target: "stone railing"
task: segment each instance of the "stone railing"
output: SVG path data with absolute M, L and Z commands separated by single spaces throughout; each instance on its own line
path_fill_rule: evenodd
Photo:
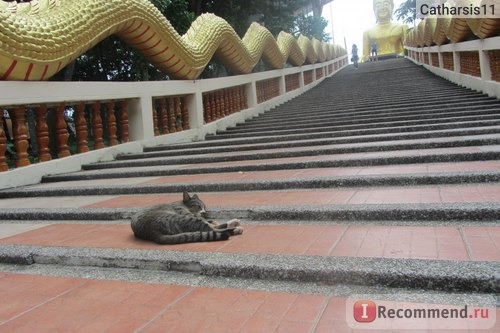
M 12 187 L 39 182 L 43 175 L 80 170 L 82 164 L 110 160 L 117 154 L 139 152 L 146 146 L 203 140 L 207 134 L 211 134 L 264 112 L 306 91 L 349 64 L 347 56 L 343 55 L 333 60 L 315 64 L 223 78 L 188 81 L 124 82 L 40 82 L 0 81 L 0 121 L 0 177 L 0 188 Z
M 449 16 L 430 16 L 421 21 L 416 28 L 411 29 L 405 40 L 405 47 L 408 53 L 408 58 L 421 65 L 438 75 L 460 85 L 500 98 L 500 20 L 498 16 L 490 15 L 491 17 L 476 18 L 474 17 L 468 18 Z M 476 0 L 470 2 L 479 5 L 490 5 L 489 0 Z
M 408 53 L 408 58 L 419 64 L 424 66 L 433 73 L 449 80 L 462 86 L 486 93 L 486 94 L 500 98 L 500 37 L 494 37 L 481 40 L 481 39 L 437 46 L 438 45 L 419 47 L 414 47 L 406 46 Z

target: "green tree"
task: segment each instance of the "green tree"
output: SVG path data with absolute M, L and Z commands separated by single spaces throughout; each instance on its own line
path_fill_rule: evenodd
M 319 41 L 328 42 L 331 40 L 331 35 L 325 32 L 325 28 L 327 27 L 328 23 L 323 17 L 309 16 L 302 15 L 297 18 L 295 22 L 295 26 L 294 35 L 299 36 L 297 35 L 301 34 L 309 38 L 315 38 L 319 40 Z
M 408 0 L 404 2 L 395 10 L 396 17 L 398 20 L 402 20 L 404 23 L 408 24 L 412 24 L 416 23 L 416 0 Z
M 224 18 L 234 28 L 238 35 L 243 36 L 246 32 L 251 22 L 256 21 L 267 28 L 273 35 L 277 35 L 281 31 L 293 32 L 294 28 L 294 22 L 297 17 L 296 13 L 306 4 L 307 0 L 270 0 L 266 1 L 260 0 L 223 0 L 219 1 L 205 1 L 202 8 Z

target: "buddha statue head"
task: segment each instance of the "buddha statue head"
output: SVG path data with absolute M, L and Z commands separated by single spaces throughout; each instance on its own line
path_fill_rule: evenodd
M 393 0 L 373 0 L 373 8 L 375 16 L 377 20 L 377 23 L 385 23 L 390 22 L 393 14 L 394 8 L 394 4 Z

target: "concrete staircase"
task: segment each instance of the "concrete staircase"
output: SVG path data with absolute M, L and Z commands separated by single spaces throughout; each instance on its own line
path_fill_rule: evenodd
M 377 290 L 430 290 L 443 292 L 498 293 L 500 245 L 500 101 L 446 82 L 406 60 L 396 59 L 345 69 L 307 93 L 256 118 L 199 142 L 146 148 L 142 154 L 118 156 L 115 161 L 85 165 L 81 172 L 44 177 L 42 184 L 0 191 L 0 228 L 16 230 L 0 241 L 0 270 L 6 272 L 114 279 L 221 287 L 220 283 L 234 288 L 347 294 Z M 183 190 L 199 194 L 211 211 L 211 217 L 220 220 L 240 217 L 246 232 L 225 242 L 161 246 L 135 240 L 128 225 L 128 217 L 141 207 L 180 199 Z

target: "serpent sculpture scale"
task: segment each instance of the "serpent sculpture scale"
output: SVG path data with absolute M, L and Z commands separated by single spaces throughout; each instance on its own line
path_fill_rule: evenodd
M 420 22 L 417 27 L 411 30 L 406 37 L 405 41 L 405 45 L 415 47 L 420 47 L 445 44 L 449 42 L 458 43 L 469 39 L 474 35 L 481 39 L 499 36 L 500 32 L 500 18 L 497 13 L 495 16 L 479 17 L 473 17 L 467 18 L 442 15 L 438 17 L 434 16 L 429 16 Z M 486 6 L 493 5 L 497 8 L 500 8 L 500 0 L 456 0 L 452 2 L 463 6 L 467 6 L 472 4 L 476 6 Z M 450 1 L 446 1 L 443 5 L 451 6 Z
M 147 0 L 34 0 L 29 3 L 21 3 L 0 1 L 0 80 L 46 80 L 61 70 L 69 63 L 104 39 L 114 34 L 123 40 L 142 54 L 159 69 L 175 79 L 197 79 L 213 56 L 217 56 L 226 67 L 236 74 L 250 73 L 259 60 L 263 59 L 269 67 L 276 69 L 283 68 L 287 62 L 294 66 L 330 60 L 346 52 L 340 48 L 301 36 L 296 39 L 290 34 L 282 32 L 275 39 L 269 31 L 257 23 L 252 23 L 244 37 L 240 39 L 233 29 L 225 20 L 212 14 L 203 14 L 194 21 L 186 34 L 180 36 L 165 17 Z

